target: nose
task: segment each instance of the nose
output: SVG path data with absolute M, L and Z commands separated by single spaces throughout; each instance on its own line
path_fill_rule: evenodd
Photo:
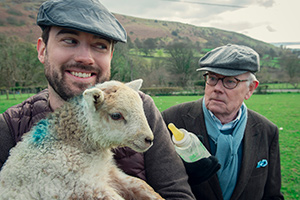
M 94 59 L 90 48 L 88 47 L 90 46 L 85 45 L 81 45 L 77 50 L 75 57 L 74 55 L 74 60 L 78 63 L 85 65 L 93 65 L 94 63 Z
M 153 142 L 153 138 L 147 137 L 145 139 L 145 143 L 149 145 L 150 146 L 151 146 Z

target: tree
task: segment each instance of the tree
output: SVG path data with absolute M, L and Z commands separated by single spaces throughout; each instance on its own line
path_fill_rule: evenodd
M 8 36 L 0 35 L 0 87 L 5 88 L 8 100 L 10 96 L 8 96 L 10 88 L 15 87 L 17 84 L 23 86 L 34 86 L 37 84 L 45 83 L 43 84 L 46 85 L 46 83 L 43 72 L 43 66 L 38 60 L 36 51 L 33 45 L 29 43 L 23 42 L 17 37 L 13 36 Z
M 144 65 L 143 63 L 144 61 L 140 58 L 136 56 L 132 55 L 129 54 L 128 44 L 116 44 L 115 47 L 114 53 L 111 65 L 111 79 L 113 79 L 118 80 L 123 82 L 127 82 L 131 81 L 135 79 L 135 77 L 139 77 L 139 72 Z
M 180 42 L 182 43 L 175 43 L 167 46 L 167 50 L 171 57 L 169 60 L 169 66 L 168 68 L 173 75 L 177 77 L 177 81 L 176 81 L 180 86 L 185 87 L 191 78 L 195 71 L 195 67 L 193 66 L 196 66 L 194 59 L 193 53 L 193 49 L 190 44 Z
M 287 49 L 283 55 L 282 55 L 280 59 L 280 63 L 283 68 L 287 73 L 289 77 L 289 83 L 293 85 L 296 89 L 297 88 L 299 83 L 300 67 L 300 59 L 294 54 L 288 50 Z
M 275 59 L 273 58 L 277 56 L 275 50 L 272 48 L 269 49 L 269 54 L 271 59 Z
M 140 40 L 139 38 L 136 38 L 134 42 L 136 47 L 140 49 L 143 48 L 143 44 Z
M 148 49 L 148 51 L 153 51 L 156 47 L 156 39 L 152 38 L 147 38 L 143 43 L 144 45 L 142 46 L 146 49 Z

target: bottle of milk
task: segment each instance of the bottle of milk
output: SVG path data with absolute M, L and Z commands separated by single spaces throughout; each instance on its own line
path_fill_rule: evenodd
M 175 148 L 176 151 L 181 158 L 185 161 L 189 163 L 195 162 L 201 159 L 201 158 L 205 158 L 211 156 L 211 155 L 207 150 L 199 139 L 195 134 L 188 132 L 184 129 L 177 129 L 173 123 L 169 123 L 168 127 L 171 131 L 173 133 L 172 138 Z

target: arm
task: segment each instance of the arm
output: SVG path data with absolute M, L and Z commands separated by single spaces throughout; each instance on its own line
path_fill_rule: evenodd
M 8 158 L 10 149 L 16 144 L 13 137 L 12 136 L 10 132 L 7 124 L 2 114 L 0 116 L 0 170 L 7 159 Z
M 156 192 L 158 192 L 163 198 L 168 199 L 183 199 L 181 200 L 195 199 L 191 191 L 191 189 L 188 183 L 188 177 L 185 171 L 184 165 L 179 157 L 175 151 L 173 144 L 172 144 L 170 136 L 159 111 L 156 107 L 152 99 L 147 95 L 142 95 L 144 104 L 144 108 L 148 122 L 154 134 L 154 143 L 152 147 L 145 153 L 145 167 L 147 180 L 148 184 L 152 186 Z

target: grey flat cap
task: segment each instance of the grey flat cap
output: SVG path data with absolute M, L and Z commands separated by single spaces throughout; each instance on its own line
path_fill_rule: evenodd
M 127 40 L 127 35 L 125 30 L 116 18 L 101 4 L 99 0 L 48 0 L 42 4 L 39 10 L 37 17 L 37 24 L 43 29 L 47 26 L 57 26 L 64 27 L 81 31 L 90 33 L 104 37 L 115 41 L 126 42 Z
M 259 57 L 258 53 L 254 51 L 254 50 L 246 46 L 229 44 L 224 46 L 219 47 L 212 50 L 206 54 L 200 59 L 198 63 L 200 67 L 197 71 L 208 71 L 212 72 L 226 76 L 236 76 L 248 72 L 254 73 L 260 70 Z

